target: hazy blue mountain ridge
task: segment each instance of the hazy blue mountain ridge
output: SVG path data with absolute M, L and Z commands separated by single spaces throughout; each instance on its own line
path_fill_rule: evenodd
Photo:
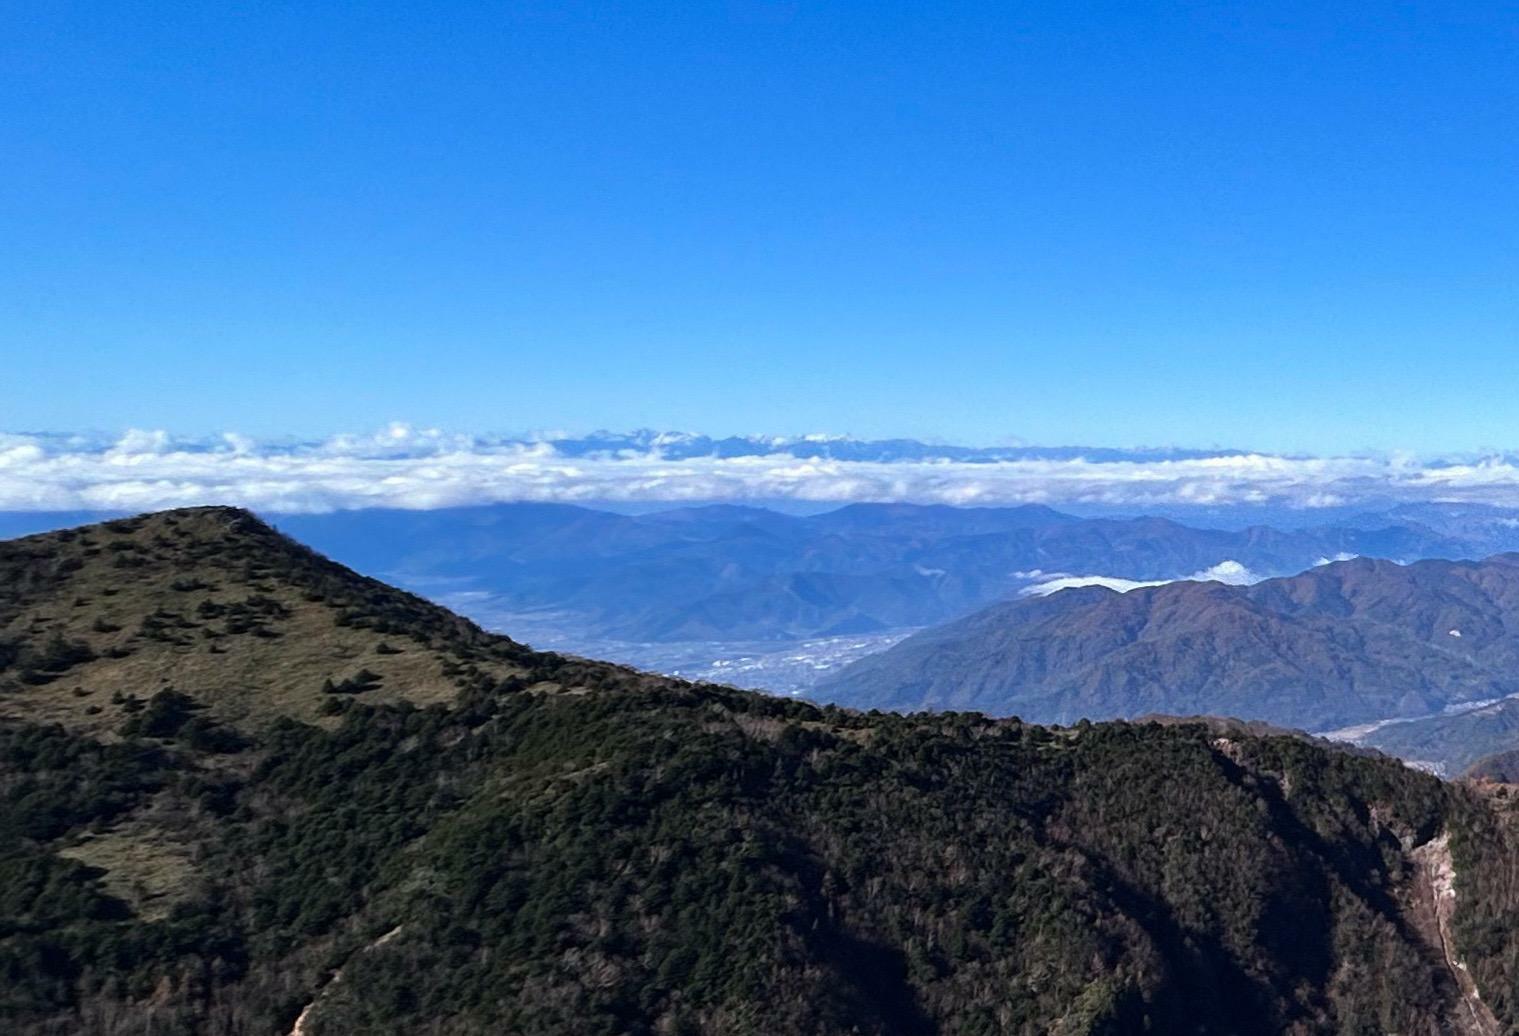
M 1406 565 L 1364 558 L 1315 567 L 1298 575 L 1242 586 L 1186 581 L 1121 593 L 1099 587 L 1074 588 L 1043 597 L 999 603 L 956 622 L 908 638 L 885 652 L 861 659 L 819 685 L 817 697 L 862 708 L 973 710 L 1052 723 L 1130 717 L 1153 713 L 1232 715 L 1315 731 L 1442 710 L 1519 693 L 1519 555 L 1505 553 L 1480 562 L 1429 560 Z
M 280 527 L 343 562 L 472 609 L 470 593 L 498 613 L 554 612 L 582 639 L 635 642 L 783 640 L 939 625 L 1057 575 L 1108 576 L 1139 580 L 1175 579 L 1233 560 L 1260 576 L 1288 574 L 1349 553 L 1404 559 L 1433 556 L 1462 557 L 1471 552 L 1462 540 L 1417 527 L 1207 530 L 1164 519 L 1080 518 L 1035 505 L 1005 509 L 862 503 L 807 517 L 734 506 L 694 507 L 643 515 L 626 515 L 556 504 L 517 504 L 424 512 L 370 510 L 272 517 Z

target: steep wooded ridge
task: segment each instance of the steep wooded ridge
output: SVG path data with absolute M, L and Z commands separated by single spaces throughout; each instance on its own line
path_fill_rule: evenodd
M 996 605 L 961 621 L 911 637 L 884 653 L 866 657 L 819 686 L 818 696 L 857 707 L 969 709 L 1047 722 L 1128 717 L 1153 712 L 1227 714 L 1315 731 L 1395 717 L 1434 714 L 1452 705 L 1486 701 L 1519 692 L 1519 554 L 1503 554 L 1478 562 L 1428 560 L 1406 565 L 1363 558 L 1316 567 L 1299 575 L 1243 586 L 1189 581 L 1120 593 L 1094 586 Z
M 1519 870 L 1505 788 L 1444 783 L 1391 762 L 1210 723 L 1080 725 L 1062 730 L 968 715 L 872 715 L 643 676 L 610 666 L 538 654 L 318 558 L 239 511 L 176 511 L 0 545 L 5 653 L 0 674 L 0 1029 L 22 1033 L 726 1033 L 1489 1033 L 1519 1018 Z

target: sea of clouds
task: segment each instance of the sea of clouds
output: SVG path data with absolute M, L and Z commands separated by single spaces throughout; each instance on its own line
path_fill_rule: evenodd
M 162 431 L 132 430 L 120 435 L 0 434 L 0 511 L 129 511 L 212 503 L 240 505 L 271 512 L 314 512 L 367 507 L 423 509 L 514 501 L 617 502 L 805 501 L 814 503 L 880 501 L 982 505 L 1032 503 L 1139 508 L 1262 504 L 1307 509 L 1343 506 L 1366 500 L 1463 501 L 1519 506 L 1519 459 L 1507 455 L 1429 460 L 1406 455 L 1292 456 L 1246 451 L 935 446 L 910 440 L 870 441 L 818 436 L 721 439 L 654 433 L 496 437 L 468 436 L 396 424 L 369 435 L 340 435 L 318 441 L 258 440 L 231 433 L 207 439 L 178 438 Z

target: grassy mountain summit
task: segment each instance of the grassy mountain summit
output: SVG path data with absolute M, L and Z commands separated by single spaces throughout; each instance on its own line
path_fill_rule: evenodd
M 167 686 L 190 693 L 218 719 L 251 729 L 275 717 L 315 720 L 345 696 L 373 704 L 450 702 L 472 682 L 520 676 L 549 660 L 501 636 L 491 635 L 445 609 L 330 562 L 239 509 L 207 506 L 159 513 L 0 542 L 0 714 L 41 722 L 60 721 L 72 729 L 96 735 L 112 731 L 117 710 L 109 699 L 130 694 L 142 699 Z M 570 685 L 585 667 L 553 659 Z
M 1441 782 L 1392 762 L 1199 723 L 1044 727 L 971 715 L 897 716 L 828 709 L 536 653 L 314 556 L 239 511 L 179 511 L 5 544 L 0 763 L 0 1021 L 21 1033 L 873 1033 L 1496 1033 L 1519 1018 L 1519 890 L 1506 790 Z

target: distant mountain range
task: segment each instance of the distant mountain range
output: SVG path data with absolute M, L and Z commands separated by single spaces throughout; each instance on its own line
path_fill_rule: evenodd
M 1079 517 L 1036 505 L 997 509 L 863 503 L 809 516 L 734 505 L 695 506 L 634 515 L 561 504 L 521 503 L 424 511 L 371 509 L 268 517 L 280 527 L 345 563 L 383 576 L 486 621 L 553 630 L 581 643 L 773 642 L 933 627 L 1039 586 L 1086 580 L 1160 581 L 1205 574 L 1228 562 L 1239 580 L 1292 574 L 1328 560 L 1357 555 L 1399 560 L 1478 557 L 1519 547 L 1519 519 L 1512 512 L 1469 505 L 1410 505 L 1377 515 L 1346 514 L 1337 524 L 1311 527 L 1202 529 L 1165 518 Z M 73 512 L 65 514 L 0 514 L 0 536 L 25 534 L 101 517 Z
M 707 506 L 632 516 L 550 503 L 433 511 L 345 511 L 322 515 L 271 516 L 280 527 L 344 563 L 385 576 L 478 616 L 545 613 L 586 641 L 660 642 L 786 640 L 937 625 L 1061 575 L 1149 580 L 1179 579 L 1230 561 L 1259 576 L 1292 574 L 1331 558 L 1357 554 L 1398 559 L 1468 556 L 1489 546 L 1411 522 L 1297 529 L 1205 530 L 1164 519 L 1080 518 L 1039 506 L 999 508 L 861 504 L 806 517 L 747 507 Z
M 565 456 L 591 456 L 630 450 L 656 450 L 669 459 L 704 457 L 726 458 L 785 454 L 804 459 L 825 459 L 887 463 L 924 460 L 949 460 L 972 463 L 1017 460 L 1059 460 L 1086 459 L 1094 462 L 1179 460 L 1245 455 L 1243 450 L 1160 447 L 1119 448 L 1079 446 L 1044 446 L 1013 444 L 994 446 L 968 446 L 925 442 L 911 438 L 865 439 L 836 435 L 712 437 L 700 434 L 640 430 L 631 432 L 598 431 L 583 437 L 555 436 L 544 439 Z
M 771 456 L 885 463 L 927 460 L 948 460 L 969 463 L 1021 460 L 1087 460 L 1098 463 L 1123 461 L 1142 462 L 1244 456 L 1249 450 L 1146 447 L 1047 446 L 1015 444 L 972 446 L 927 442 L 909 438 L 867 439 L 831 434 L 711 436 L 697 433 L 643 429 L 628 431 L 599 430 L 583 434 L 562 433 L 462 435 L 396 425 L 375 435 L 342 435 L 327 439 L 281 439 L 257 441 L 224 435 L 188 436 L 147 433 L 155 449 L 211 454 L 247 447 L 294 456 L 316 453 L 375 456 L 421 456 L 455 448 L 488 450 L 517 447 L 549 447 L 565 458 L 613 457 L 630 453 L 656 453 L 669 460 Z M 19 436 L 54 451 L 76 453 L 103 452 L 121 447 L 120 435 L 45 432 Z
M 1363 558 L 1316 567 L 1304 573 L 1241 587 L 1185 581 L 1122 593 L 1094 586 L 995 605 L 954 623 L 910 637 L 883 653 L 865 657 L 817 687 L 817 697 L 863 708 L 972 710 L 1045 722 L 1129 717 L 1158 712 L 1233 715 L 1316 731 L 1400 716 L 1416 716 L 1519 693 L 1519 555 L 1500 555 L 1481 562 L 1428 560 L 1406 565 Z

